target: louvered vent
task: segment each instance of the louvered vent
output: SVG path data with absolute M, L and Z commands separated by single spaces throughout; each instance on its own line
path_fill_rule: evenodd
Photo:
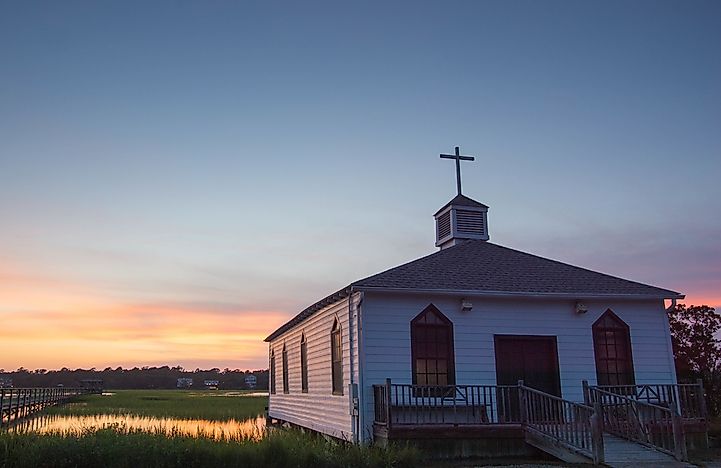
M 437 240 L 443 239 L 451 234 L 451 218 L 450 220 L 451 215 L 450 210 L 437 218 Z
M 462 234 L 485 235 L 485 226 L 483 212 L 464 210 L 456 210 L 457 229 L 458 233 Z

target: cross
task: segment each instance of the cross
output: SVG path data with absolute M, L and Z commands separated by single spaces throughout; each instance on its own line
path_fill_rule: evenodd
M 460 162 L 461 160 L 468 161 L 473 161 L 476 159 L 471 156 L 461 156 L 460 154 L 459 147 L 455 146 L 455 155 L 444 154 L 440 154 L 440 158 L 445 159 L 454 159 L 456 163 L 456 171 L 457 187 L 458 195 L 461 195 L 461 181 Z

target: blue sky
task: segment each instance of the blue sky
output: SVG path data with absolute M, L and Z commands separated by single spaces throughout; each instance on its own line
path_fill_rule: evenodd
M 455 193 L 454 165 L 437 157 L 457 145 L 478 159 L 464 166 L 464 193 L 489 205 L 491 241 L 688 294 L 690 302 L 721 306 L 721 3 L 713 2 L 379 2 L 352 4 L 336 2 L 6 2 L 0 2 L 0 220 L 0 316 L 50 320 L 58 340 L 51 345 L 86 351 L 106 339 L 119 343 L 107 356 L 88 357 L 85 351 L 58 357 L 49 349 L 23 357 L 48 336 L 35 336 L 27 329 L 15 329 L 18 351 L 1 351 L 0 367 L 126 364 L 263 366 L 262 336 L 303 307 L 350 281 L 434 251 L 432 214 Z M 178 315 L 203 328 L 168 329 Z M 87 334 L 77 334 L 74 320 L 88 322 Z M 223 329 L 230 319 L 238 328 Z

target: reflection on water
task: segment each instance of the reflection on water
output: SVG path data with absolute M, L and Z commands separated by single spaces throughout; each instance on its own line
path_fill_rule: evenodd
M 77 416 L 53 415 L 39 415 L 23 420 L 12 426 L 9 430 L 20 432 L 34 432 L 42 434 L 55 433 L 66 435 L 80 435 L 84 432 L 106 428 L 110 428 L 123 433 L 137 431 L 174 436 L 185 436 L 232 441 L 261 439 L 265 433 L 265 420 L 263 416 L 259 416 L 240 421 L 235 420 L 215 421 L 196 419 L 184 419 L 164 418 L 130 415 L 120 415 L 105 414 L 101 415 Z
M 189 392 L 189 395 L 193 397 L 268 397 L 269 395 L 268 391 L 262 392 L 263 391 L 255 392 L 229 391 L 204 391 L 202 392 Z

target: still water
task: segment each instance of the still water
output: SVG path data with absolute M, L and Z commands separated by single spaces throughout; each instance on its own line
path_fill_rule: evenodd
M 67 435 L 79 435 L 85 432 L 106 428 L 110 428 L 123 433 L 138 431 L 173 436 L 185 436 L 233 441 L 246 440 L 260 440 L 265 434 L 265 420 L 263 416 L 259 416 L 243 420 L 214 421 L 199 419 L 186 419 L 164 418 L 130 415 L 101 414 L 101 415 L 68 416 L 64 415 L 37 415 L 19 422 L 10 428 L 11 431 L 24 432 L 33 432 L 42 434 L 57 433 Z

